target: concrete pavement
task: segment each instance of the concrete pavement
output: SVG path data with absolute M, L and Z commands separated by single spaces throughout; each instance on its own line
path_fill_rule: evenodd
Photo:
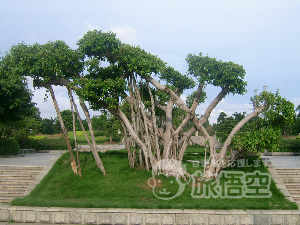
M 300 156 L 261 156 L 261 158 L 268 158 L 276 169 L 283 169 L 281 168 L 289 169 L 294 168 L 292 169 L 300 168 Z
M 1 157 L 0 160 L 0 165 L 5 165 L 24 166 L 46 166 L 50 160 L 54 157 L 58 157 L 62 155 L 63 154 L 40 153 L 34 153 L 30 154 L 26 154 L 14 157 L 10 157 L 6 158 L 7 157 Z

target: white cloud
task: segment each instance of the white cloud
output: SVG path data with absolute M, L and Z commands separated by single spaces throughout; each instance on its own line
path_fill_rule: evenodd
M 96 30 L 94 29 L 99 30 L 98 26 L 96 24 L 95 26 L 90 23 L 91 22 L 86 21 L 84 22 L 85 26 L 85 30 L 87 31 L 91 30 L 90 31 Z
M 112 26 L 108 29 L 114 33 L 116 33 L 116 37 L 120 39 L 123 42 L 127 44 L 134 44 L 136 41 L 138 36 L 138 32 L 132 27 L 126 25 L 122 26 Z

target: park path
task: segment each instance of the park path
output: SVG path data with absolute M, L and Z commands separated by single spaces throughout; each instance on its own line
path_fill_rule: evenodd
M 263 159 L 269 159 L 273 168 L 272 167 L 271 169 L 269 165 L 269 170 L 274 180 L 277 184 L 277 187 L 284 193 L 286 197 L 290 198 L 298 204 L 298 205 L 300 209 L 300 156 L 262 156 Z
M 27 154 L 21 155 L 14 157 L 7 157 L 9 158 L 1 157 L 0 160 L 0 204 L 8 203 L 14 199 L 14 198 L 24 196 L 30 193 L 30 192 L 41 180 L 48 172 L 55 162 L 62 154 L 40 153 L 35 153 L 31 154 Z

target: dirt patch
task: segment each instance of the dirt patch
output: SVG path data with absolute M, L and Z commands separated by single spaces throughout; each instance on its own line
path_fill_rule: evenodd
M 144 183 L 140 185 L 143 189 L 149 190 L 152 189 L 152 188 L 155 184 L 156 187 L 160 187 L 164 185 L 162 184 L 161 180 L 157 179 L 151 179 L 144 182 Z

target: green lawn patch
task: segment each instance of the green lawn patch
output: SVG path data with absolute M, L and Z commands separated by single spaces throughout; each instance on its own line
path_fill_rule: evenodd
M 107 175 L 103 176 L 100 171 L 95 165 L 92 153 L 80 153 L 80 157 L 83 179 L 74 175 L 70 166 L 70 161 L 68 153 L 62 155 L 38 186 L 26 197 L 13 200 L 12 205 L 27 206 L 58 207 L 108 208 L 147 208 L 170 209 L 274 209 L 298 209 L 297 205 L 287 200 L 281 192 L 277 189 L 273 180 L 271 181 L 270 190 L 273 195 L 269 198 L 242 198 L 238 199 L 220 198 L 192 198 L 193 185 L 192 181 L 184 185 L 184 189 L 178 197 L 168 200 L 164 200 L 160 198 L 156 197 L 154 193 L 161 191 L 166 187 L 170 192 L 170 196 L 175 195 L 178 191 L 178 184 L 174 178 L 162 176 L 156 177 L 157 184 L 154 192 L 148 181 L 153 185 L 152 173 L 140 168 L 130 168 L 127 159 L 127 154 L 126 150 L 121 150 L 117 151 L 109 151 L 100 155 L 106 169 Z M 204 149 L 190 146 L 184 157 L 184 163 L 186 164 L 188 172 L 193 173 L 204 170 L 203 168 L 190 161 L 202 161 L 204 157 Z M 267 168 L 260 162 L 258 158 L 252 158 L 247 161 L 248 164 L 255 162 L 260 164 L 255 167 L 244 167 L 240 168 L 237 166 L 228 168 L 228 171 L 242 171 L 250 173 L 257 170 L 261 172 L 267 172 Z
M 102 145 L 107 142 L 109 142 L 109 137 L 103 136 L 103 132 L 96 132 L 98 131 L 94 132 L 96 143 L 98 145 Z M 79 145 L 88 145 L 88 144 L 84 135 L 83 131 L 76 131 L 76 137 L 78 146 Z M 73 139 L 74 141 L 74 133 L 75 132 L 71 131 L 67 133 L 71 141 Z M 118 143 L 122 140 L 121 137 L 115 137 L 117 138 L 113 138 L 113 141 L 117 143 Z M 92 141 L 91 138 L 90 133 L 91 132 L 87 131 L 88 136 L 90 141 Z

